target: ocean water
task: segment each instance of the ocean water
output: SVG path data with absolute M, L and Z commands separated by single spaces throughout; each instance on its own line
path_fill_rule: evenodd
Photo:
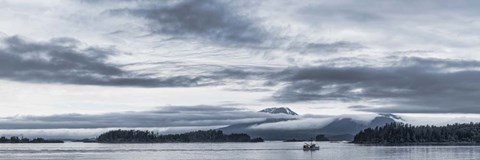
M 43 159 L 54 160 L 77 159 L 100 160 L 108 159 L 131 160 L 150 160 L 154 159 L 163 160 L 195 160 L 199 159 L 218 160 L 230 159 L 247 160 L 318 160 L 354 160 L 358 159 L 395 160 L 405 159 L 412 160 L 475 160 L 480 159 L 480 146 L 364 146 L 346 143 L 339 143 L 321 142 L 317 143 L 320 147 L 320 151 L 302 151 L 303 142 L 275 142 L 253 143 L 168 143 L 146 144 L 108 144 L 67 142 L 62 144 L 0 144 L 0 159 L 11 159 L 34 160 Z

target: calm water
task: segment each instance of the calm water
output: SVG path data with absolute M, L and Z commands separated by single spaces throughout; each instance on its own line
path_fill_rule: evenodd
M 85 159 L 91 160 L 114 159 L 136 160 L 149 159 L 187 160 L 192 159 L 240 159 L 263 160 L 277 160 L 281 159 L 292 160 L 329 159 L 342 160 L 365 159 L 391 160 L 396 159 L 440 160 L 438 159 L 467 160 L 480 159 L 480 147 L 476 146 L 403 146 L 399 147 L 391 146 L 362 146 L 345 143 L 331 143 L 327 142 L 319 143 L 320 147 L 319 151 L 310 152 L 301 150 L 303 143 L 267 142 L 263 143 L 196 143 L 152 144 L 107 144 L 85 143 L 43 144 L 0 144 L 0 159 Z

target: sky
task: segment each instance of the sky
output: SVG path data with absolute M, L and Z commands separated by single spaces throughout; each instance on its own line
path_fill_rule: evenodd
M 480 55 L 480 11 L 480 2 L 472 0 L 467 1 L 429 0 L 422 1 L 404 0 L 383 1 L 373 0 L 306 1 L 282 0 L 249 1 L 179 0 L 166 1 L 126 0 L 119 1 L 85 0 L 68 1 L 62 0 L 0 0 L 0 129 L 3 133 L 29 130 L 41 132 L 45 129 L 60 131 L 67 129 L 84 129 L 101 130 L 118 127 L 158 128 L 162 130 L 221 126 L 243 122 L 250 122 L 271 116 L 255 112 L 268 107 L 288 107 L 305 117 L 299 122 L 308 126 L 326 121 L 318 117 L 349 115 L 373 115 L 381 113 L 392 113 L 400 115 L 416 124 L 480 121 Z

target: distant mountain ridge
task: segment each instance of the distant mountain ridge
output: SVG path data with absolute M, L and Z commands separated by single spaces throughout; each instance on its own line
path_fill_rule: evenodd
M 348 117 L 340 117 L 335 119 L 326 125 L 320 128 L 313 128 L 293 130 L 291 129 L 277 129 L 255 129 L 255 126 L 266 124 L 272 124 L 280 122 L 299 120 L 298 118 L 269 118 L 263 121 L 259 122 L 235 124 L 226 127 L 218 128 L 226 133 L 246 133 L 255 137 L 261 137 L 266 140 L 277 140 L 300 139 L 309 139 L 323 133 L 328 139 L 336 141 L 349 141 L 353 140 L 354 135 L 364 129 L 371 127 L 383 126 L 390 123 L 404 121 L 399 117 L 392 114 L 380 114 L 368 122 L 359 121 Z M 288 108 L 268 108 L 260 111 L 261 112 L 276 114 L 280 114 L 299 115 Z
M 295 115 L 295 116 L 298 115 L 298 114 L 290 109 L 291 108 L 285 107 L 271 107 L 273 108 L 268 108 L 258 111 L 261 112 L 275 114 L 280 114 Z

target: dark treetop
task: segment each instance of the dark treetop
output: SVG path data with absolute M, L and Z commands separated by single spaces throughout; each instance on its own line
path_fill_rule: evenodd
M 196 131 L 180 134 L 176 134 L 160 135 L 152 131 L 130 130 L 114 130 L 101 134 L 96 140 L 101 143 L 157 143 L 180 142 L 263 142 L 263 139 L 257 138 L 251 139 L 249 135 L 241 133 L 228 134 L 223 134 L 223 132 L 219 130 Z
M 362 144 L 382 144 L 386 145 L 393 144 L 391 145 L 400 144 L 469 144 L 480 144 L 480 123 L 458 124 L 449 125 L 445 126 L 413 126 L 408 124 L 398 123 L 392 123 L 381 127 L 369 128 L 362 131 L 357 134 L 354 138 L 353 143 Z

